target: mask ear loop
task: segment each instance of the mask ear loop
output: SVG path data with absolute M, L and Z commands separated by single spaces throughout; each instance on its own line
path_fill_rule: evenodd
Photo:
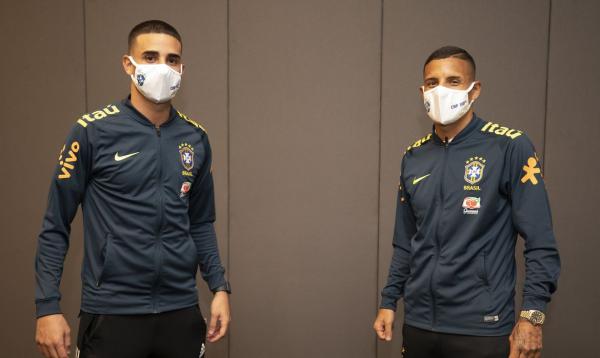
M 468 97 L 468 93 L 474 88 L 474 85 L 479 81 L 473 81 L 469 87 L 468 87 L 466 91 L 467 91 L 467 95 Z M 474 100 L 469 101 L 469 106 L 471 106 L 474 102 L 476 100 L 472 99 Z
M 139 66 L 138 65 L 135 61 L 131 55 L 126 56 L 128 57 L 128 58 L 135 67 Z
M 127 56 L 130 61 L 134 66 L 137 71 L 138 64 L 135 61 L 131 55 L 129 55 Z M 134 69 L 134 71 L 130 76 L 131 80 L 135 83 L 136 81 L 135 75 L 136 71 Z

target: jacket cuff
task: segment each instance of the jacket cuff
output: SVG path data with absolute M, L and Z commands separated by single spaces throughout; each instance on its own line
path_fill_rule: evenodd
M 36 317 L 38 318 L 49 315 L 54 314 L 58 314 L 62 313 L 58 298 L 53 300 L 49 300 L 41 301 L 36 302 Z
M 395 311 L 397 310 L 397 299 L 387 296 L 382 296 L 382 300 L 381 304 L 379 308 L 382 309 L 389 309 Z
M 227 285 L 227 281 L 223 272 L 219 272 L 205 278 L 206 281 L 208 285 L 210 291 L 214 292 L 217 288 Z
M 545 313 L 548 301 L 548 300 L 544 298 L 536 296 L 528 296 L 523 296 L 522 310 L 526 311 L 527 310 L 537 310 Z

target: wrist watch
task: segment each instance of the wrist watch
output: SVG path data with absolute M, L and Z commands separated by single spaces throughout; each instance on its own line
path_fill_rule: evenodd
M 543 324 L 545 320 L 545 315 L 543 312 L 536 310 L 526 310 L 520 312 L 520 317 L 525 319 L 527 320 L 534 325 L 538 326 Z
M 224 291 L 228 293 L 229 294 L 231 294 L 231 287 L 229 283 L 230 282 L 224 282 L 226 283 L 212 290 L 213 294 L 217 292 Z

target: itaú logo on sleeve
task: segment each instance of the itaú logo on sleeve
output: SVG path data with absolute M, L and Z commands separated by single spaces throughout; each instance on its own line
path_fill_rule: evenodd
M 463 201 L 462 208 L 463 206 L 463 214 L 468 215 L 477 215 L 481 206 L 481 201 L 479 197 L 466 197 Z

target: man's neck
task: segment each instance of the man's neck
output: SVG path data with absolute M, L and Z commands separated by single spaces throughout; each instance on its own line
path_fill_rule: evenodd
M 159 104 L 152 102 L 147 99 L 132 85 L 131 92 L 131 103 L 133 107 L 147 118 L 151 122 L 156 126 L 154 127 L 159 127 L 169 119 L 170 112 L 171 106 L 171 102 L 159 103 Z
M 455 122 L 447 125 L 442 125 L 438 123 L 434 123 L 435 129 L 435 133 L 442 141 L 454 139 L 464 128 L 466 128 L 473 118 L 473 111 L 471 108 L 465 115 Z

